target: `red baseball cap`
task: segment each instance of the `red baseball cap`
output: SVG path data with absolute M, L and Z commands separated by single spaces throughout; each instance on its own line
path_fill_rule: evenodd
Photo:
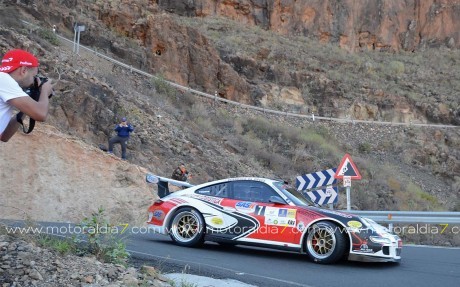
M 26 51 L 18 49 L 9 51 L 5 54 L 2 60 L 2 63 L 0 67 L 0 72 L 9 73 L 22 66 L 33 67 L 38 67 L 39 65 L 37 58 L 30 53 Z

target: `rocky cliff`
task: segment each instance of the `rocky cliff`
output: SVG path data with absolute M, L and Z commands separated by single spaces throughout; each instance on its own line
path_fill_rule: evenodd
M 352 51 L 364 49 L 369 50 L 413 50 L 429 46 L 437 46 L 460 47 L 460 0 L 372 0 L 368 1 L 354 0 L 337 1 L 333 0 L 309 0 L 305 1 L 287 0 L 198 0 L 194 1 L 182 0 L 158 0 L 159 5 L 168 11 L 182 15 L 197 17 L 206 17 L 218 15 L 251 25 L 257 25 L 284 35 L 299 35 L 312 36 L 323 42 L 330 42 Z
M 449 79 L 457 77 L 458 71 L 454 70 L 458 50 L 445 47 L 457 47 L 459 36 L 458 1 L 370 1 L 364 2 L 341 1 L 339 5 L 333 1 L 148 1 L 50 1 L 46 2 L 34 1 L 35 5 L 21 5 L 39 20 L 58 27 L 58 32 L 72 39 L 74 23 L 84 24 L 86 29 L 81 35 L 81 43 L 101 50 L 135 67 L 185 86 L 240 102 L 290 111 L 337 117 L 352 117 L 357 119 L 414 122 L 436 122 L 458 124 L 460 120 L 460 108 L 456 99 L 457 83 Z M 373 51 L 403 51 L 400 57 L 388 52 L 349 56 L 331 50 L 338 45 L 350 50 Z M 288 36 L 276 39 L 262 30 L 248 30 L 248 27 L 260 27 Z M 324 43 L 336 43 L 329 46 L 314 45 L 302 35 L 315 38 Z M 238 21 L 225 23 L 211 16 L 225 17 Z M 194 17 L 179 18 L 165 11 Z M 443 46 L 441 53 L 429 48 Z M 429 50 L 422 56 L 423 46 Z M 417 54 L 405 52 L 417 49 Z

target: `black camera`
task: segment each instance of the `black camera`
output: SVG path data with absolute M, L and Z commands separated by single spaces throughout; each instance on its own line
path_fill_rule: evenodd
M 34 84 L 30 87 L 24 90 L 24 92 L 30 96 L 33 100 L 38 101 L 40 97 L 41 92 L 41 88 L 44 83 L 48 81 L 48 77 L 37 76 L 35 77 L 34 78 Z M 29 123 L 28 125 L 23 121 L 24 113 L 20 112 L 16 114 L 16 118 L 17 122 L 21 124 L 23 129 L 24 133 L 28 134 L 31 133 L 34 128 L 35 124 L 35 120 L 31 118 L 29 119 Z M 52 90 L 51 94 L 47 97 L 50 98 L 54 95 L 54 90 Z
M 40 96 L 41 91 L 41 87 L 44 83 L 48 81 L 48 79 L 47 77 L 37 76 L 34 79 L 34 83 L 32 86 L 25 90 L 25 93 L 29 95 L 30 97 L 36 101 L 38 101 Z M 53 96 L 54 92 L 54 91 L 47 97 L 50 98 Z M 39 85 L 39 81 L 40 79 L 40 83 Z

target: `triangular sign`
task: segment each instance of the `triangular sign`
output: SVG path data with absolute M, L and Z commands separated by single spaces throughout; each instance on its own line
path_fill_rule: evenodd
M 349 154 L 345 154 L 334 176 L 334 178 L 339 179 L 343 179 L 344 175 L 346 177 L 350 177 L 350 179 L 361 179 L 361 176 L 356 166 L 352 160 L 350 155 Z

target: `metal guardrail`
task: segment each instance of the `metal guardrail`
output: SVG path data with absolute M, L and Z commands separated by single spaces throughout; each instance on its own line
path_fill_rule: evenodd
M 439 224 L 460 224 L 460 212 L 440 212 L 418 211 L 361 211 L 353 210 L 349 211 L 343 210 L 345 212 L 363 217 L 369 218 L 377 222 L 382 223 L 394 224 L 397 223 L 416 223 Z
M 218 101 L 230 104 L 243 108 L 256 110 L 265 113 L 269 113 L 278 115 L 302 118 L 308 119 L 312 121 L 318 120 L 339 122 L 340 123 L 359 123 L 396 126 L 414 126 L 425 127 L 448 128 L 460 128 L 460 126 L 436 124 L 416 123 L 387 122 L 385 121 L 372 121 L 360 120 L 345 118 L 340 118 L 326 117 L 312 114 L 310 115 L 289 112 L 285 112 L 244 104 L 219 97 L 215 93 L 214 95 L 195 90 L 188 87 L 177 84 L 173 82 L 162 79 L 167 84 L 178 89 Z M 108 61 L 142 75 L 151 78 L 160 79 L 156 76 L 145 72 L 132 67 L 133 66 L 128 65 L 89 48 L 79 44 L 80 47 Z M 70 43 L 74 42 L 60 35 L 54 34 L 60 39 Z M 21 20 L 24 24 L 38 26 L 23 20 Z

